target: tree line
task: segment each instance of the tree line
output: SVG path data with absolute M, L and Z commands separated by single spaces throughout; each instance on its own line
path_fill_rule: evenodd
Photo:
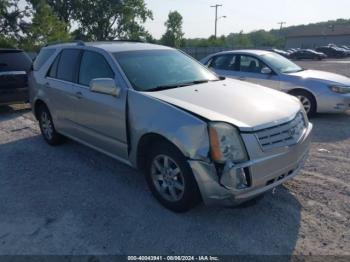
M 191 39 L 186 39 L 183 30 L 183 18 L 179 12 L 175 11 L 169 13 L 168 19 L 165 23 L 165 32 L 160 40 L 154 39 L 144 26 L 145 22 L 153 19 L 153 13 L 147 6 L 144 0 L 0 0 L 0 47 L 15 47 L 27 50 L 37 50 L 47 43 L 68 41 L 72 40 L 97 41 L 120 39 L 133 40 L 141 40 L 153 43 L 158 43 L 174 47 L 208 47 L 215 46 L 237 48 L 272 47 L 283 47 L 285 43 L 285 34 L 289 29 L 267 31 L 263 30 L 254 31 L 249 33 L 232 33 L 227 36 Z M 336 20 L 322 23 L 326 26 L 335 22 L 349 23 L 349 20 Z M 294 30 L 297 27 L 289 27 Z
M 73 40 L 96 41 L 120 39 L 137 40 L 142 40 L 153 43 L 158 43 L 174 47 L 197 46 L 232 46 L 249 47 L 259 45 L 278 45 L 280 40 L 272 34 L 264 31 L 259 31 L 249 34 L 233 34 L 217 38 L 213 36 L 207 39 L 185 39 L 183 31 L 183 18 L 179 12 L 175 11 L 169 13 L 168 19 L 165 23 L 165 33 L 158 41 L 145 29 L 144 24 L 148 19 L 153 19 L 153 14 L 143 0 L 0 0 L 0 47 L 15 47 L 27 50 L 37 50 L 47 43 L 68 41 Z
M 145 29 L 144 24 L 148 19 L 153 19 L 153 13 L 147 6 L 143 0 L 0 0 L 0 47 L 15 47 L 30 50 L 36 50 L 48 43 L 74 40 L 93 41 L 114 40 L 114 39 L 141 40 L 154 43 L 162 43 L 166 45 L 177 47 L 183 43 L 182 20 L 182 16 L 176 11 L 169 13 L 169 18 L 165 24 L 166 29 L 163 37 L 159 40 L 154 39 L 150 33 Z

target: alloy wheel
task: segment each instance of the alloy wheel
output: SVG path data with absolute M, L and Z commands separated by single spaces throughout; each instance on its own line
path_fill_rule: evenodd
M 302 104 L 307 114 L 308 113 L 309 113 L 311 109 L 311 102 L 307 97 L 300 95 L 297 96 L 300 101 Z
M 41 113 L 41 125 L 44 136 L 49 140 L 51 140 L 53 137 L 53 127 L 52 122 L 48 113 L 44 111 L 44 112 Z
M 161 196 L 165 199 L 171 202 L 176 202 L 182 199 L 185 189 L 185 184 L 184 177 L 178 165 L 173 159 L 168 156 L 164 155 L 157 155 L 153 160 L 151 166 L 151 175 L 153 183 L 156 189 Z

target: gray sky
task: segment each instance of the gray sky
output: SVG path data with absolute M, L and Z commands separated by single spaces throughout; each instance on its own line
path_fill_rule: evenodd
M 226 15 L 228 18 L 219 20 L 218 25 L 218 35 L 242 31 L 247 32 L 259 29 L 266 29 L 279 28 L 278 22 L 282 21 L 287 22 L 287 26 L 338 19 L 336 18 L 350 18 L 350 0 L 248 0 L 166 0 L 145 0 L 148 6 L 153 12 L 154 20 L 146 23 L 146 29 L 156 38 L 160 38 L 165 31 L 164 22 L 166 21 L 169 11 L 177 11 L 181 13 L 184 19 L 183 30 L 186 38 L 207 37 L 214 34 L 214 8 L 210 8 L 211 5 L 222 3 L 223 7 L 219 9 L 219 16 Z

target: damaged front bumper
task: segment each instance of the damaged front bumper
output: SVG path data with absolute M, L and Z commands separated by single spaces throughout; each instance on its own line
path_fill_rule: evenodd
M 260 149 L 255 137 L 251 134 L 241 135 L 247 146 L 251 161 L 236 165 L 227 163 L 224 169 L 220 172 L 214 164 L 203 161 L 189 160 L 189 162 L 200 190 L 204 204 L 210 204 L 237 205 L 253 198 L 281 184 L 297 175 L 302 167 L 307 157 L 311 141 L 310 134 L 312 130 L 312 125 L 310 122 L 307 129 L 301 140 L 296 144 L 292 146 L 281 148 L 268 152 L 264 152 Z M 239 185 L 241 175 L 245 176 L 247 185 L 243 187 Z

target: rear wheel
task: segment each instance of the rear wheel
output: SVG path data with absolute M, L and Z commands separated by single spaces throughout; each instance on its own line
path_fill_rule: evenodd
M 186 159 L 180 151 L 173 145 L 166 143 L 161 143 L 152 150 L 149 155 L 146 166 L 146 179 L 152 193 L 155 197 L 162 205 L 171 210 L 177 212 L 185 212 L 197 205 L 200 201 L 200 195 L 199 190 L 191 169 Z
M 298 98 L 302 104 L 308 116 L 309 117 L 313 117 L 316 113 L 316 107 L 317 107 L 315 98 L 314 97 L 312 94 L 306 91 L 299 90 L 297 91 L 291 92 L 291 96 L 292 95 Z
M 46 142 L 51 145 L 58 145 L 63 143 L 64 141 L 64 137 L 58 133 L 57 132 L 54 126 L 54 124 L 50 113 L 47 107 L 43 105 L 39 108 L 38 116 L 39 124 L 42 135 Z

